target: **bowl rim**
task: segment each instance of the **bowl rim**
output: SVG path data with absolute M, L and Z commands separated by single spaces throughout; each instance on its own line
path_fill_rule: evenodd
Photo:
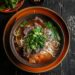
M 1 13 L 11 13 L 16 12 L 21 8 L 25 1 L 26 0 L 20 0 L 20 2 L 15 5 L 17 6 L 18 5 L 20 7 L 16 7 L 12 10 L 7 11 L 3 10 L 0 10 Z M 7 9 L 7 8 L 6 7 L 6 9 Z
M 60 60 L 56 65 L 51 68 L 49 67 L 44 70 L 35 72 L 34 71 L 30 71 L 26 70 L 14 63 L 14 61 L 12 61 L 13 60 L 9 57 L 7 52 L 6 51 L 5 45 L 4 44 L 4 40 L 5 32 L 7 28 L 9 23 L 11 23 L 9 22 L 13 20 L 13 18 L 15 18 L 18 14 L 22 14 L 20 13 L 28 9 L 39 8 L 49 11 L 53 12 L 54 14 L 62 20 L 65 25 L 67 25 L 63 19 L 61 18 L 63 17 L 61 17 L 54 11 L 48 8 L 44 7 L 37 6 L 35 7 L 30 7 L 20 10 L 22 11 L 17 12 L 17 14 L 16 14 L 10 19 L 5 28 L 3 38 L 3 43 L 5 50 L 6 53 L 9 59 L 11 60 L 13 64 L 14 64 L 19 68 L 25 71 L 35 73 L 45 72 L 49 70 L 51 70 L 58 66 L 63 60 L 67 54 L 68 52 L 68 50 L 70 46 L 70 36 L 67 26 L 66 26 L 69 38 L 68 42 L 68 46 L 66 51 L 63 57 L 62 56 L 62 60 L 61 58 Z M 16 21 L 18 19 L 17 17 Z

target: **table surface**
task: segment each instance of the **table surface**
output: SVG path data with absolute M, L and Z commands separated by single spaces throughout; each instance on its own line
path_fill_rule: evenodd
M 19 69 L 12 64 L 7 57 L 4 50 L 2 42 L 3 35 L 3 31 L 5 26 L 8 21 L 15 13 L 7 14 L 0 13 L 0 75 L 28 75 L 26 74 L 33 75 L 75 75 L 75 45 L 74 47 L 75 43 L 75 0 L 44 0 L 44 2 L 41 6 L 49 8 L 55 11 L 64 19 L 67 24 L 68 29 L 69 29 L 71 39 L 70 37 L 70 46 L 69 51 L 66 57 L 60 65 L 51 71 L 50 71 L 43 73 L 36 74 L 25 72 Z M 26 8 L 30 6 L 34 6 L 32 5 L 27 1 L 27 3 L 26 1 L 21 9 Z

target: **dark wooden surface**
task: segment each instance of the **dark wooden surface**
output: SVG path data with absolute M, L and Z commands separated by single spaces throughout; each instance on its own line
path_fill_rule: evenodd
M 57 12 L 59 15 L 63 17 L 63 18 L 67 24 L 68 29 L 69 29 L 71 39 L 70 37 L 71 42 L 70 40 L 70 46 L 69 51 L 66 57 L 60 65 L 56 68 L 51 71 L 50 71 L 43 73 L 35 74 L 22 71 L 16 67 L 10 62 L 5 53 L 2 42 L 3 32 L 5 26 L 8 21 L 12 15 L 16 13 L 8 14 L 4 14 L 0 13 L 0 75 L 29 75 L 27 74 L 32 75 L 75 75 L 75 0 L 44 0 L 44 1 L 43 5 L 40 5 L 48 8 L 49 8 Z M 31 6 L 33 5 L 29 4 L 28 0 L 27 3 L 26 1 L 22 8 L 30 6 Z

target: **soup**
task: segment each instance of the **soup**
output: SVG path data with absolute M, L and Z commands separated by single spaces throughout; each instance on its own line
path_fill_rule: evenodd
M 60 48 L 62 43 L 61 42 L 62 40 L 61 31 L 59 31 L 55 25 L 50 21 L 45 20 L 42 18 L 38 16 L 35 16 L 33 19 L 25 20 L 19 25 L 13 33 L 14 39 L 14 45 L 16 50 L 19 55 L 29 63 L 32 64 L 38 64 L 45 63 L 49 61 L 53 61 L 57 56 L 61 50 Z

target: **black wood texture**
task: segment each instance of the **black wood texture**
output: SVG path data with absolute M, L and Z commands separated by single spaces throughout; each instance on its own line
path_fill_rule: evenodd
M 12 64 L 7 57 L 4 50 L 2 42 L 3 35 L 3 31 L 6 24 L 10 18 L 10 17 L 14 16 L 12 15 L 16 13 L 8 14 L 4 14 L 0 13 L 0 75 L 29 75 L 27 74 L 32 75 L 75 75 L 75 0 L 44 0 L 43 6 L 42 4 L 41 6 L 49 8 L 53 10 L 59 14 L 59 15 L 63 17 L 63 18 L 67 24 L 70 34 L 71 39 L 69 40 L 71 40 L 70 45 L 69 51 L 66 57 L 60 65 L 56 68 L 51 71 L 50 71 L 43 73 L 36 74 L 25 72 L 19 69 Z M 31 6 L 34 6 L 27 1 L 26 3 L 25 1 L 25 3 L 21 9 L 24 8 Z

